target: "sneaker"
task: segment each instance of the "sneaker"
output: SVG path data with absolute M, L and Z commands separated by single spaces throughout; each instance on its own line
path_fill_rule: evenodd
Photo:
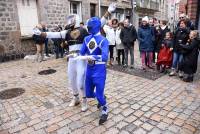
M 182 81 L 187 82 L 193 82 L 193 76 L 188 76 L 182 79 L 184 80 Z
M 155 68 L 151 65 L 148 65 L 149 70 L 150 69 L 154 69 Z
M 160 69 L 160 73 L 164 73 L 165 71 L 165 67 L 161 66 Z
M 123 65 L 124 69 L 125 68 L 129 66 L 126 64 Z
M 85 98 L 84 97 L 82 102 L 81 109 L 82 113 L 83 112 L 87 111 L 88 107 L 87 103 L 87 99 Z
M 170 76 L 174 76 L 176 73 L 175 69 L 172 69 L 172 70 L 169 75 Z
M 179 78 L 183 78 L 183 72 L 181 71 L 180 70 L 178 74 Z
M 80 104 L 80 101 L 78 96 L 74 96 L 69 105 L 69 107 L 71 107 L 76 106 Z
M 156 70 L 159 71 L 160 71 L 160 65 L 156 65 Z
M 146 66 L 144 65 L 142 65 L 141 69 L 145 71 L 146 70 Z
M 130 69 L 134 69 L 134 65 L 132 65 L 131 64 Z
M 99 108 L 100 110 L 101 106 L 98 102 L 97 107 L 98 110 Z

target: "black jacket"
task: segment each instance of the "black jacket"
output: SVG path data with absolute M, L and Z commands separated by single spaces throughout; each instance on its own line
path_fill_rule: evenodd
M 124 27 L 121 31 L 120 36 L 120 38 L 124 45 L 127 44 L 133 44 L 134 42 L 135 40 L 136 42 L 137 37 L 137 33 L 135 27 L 132 25 L 128 27 Z
M 159 51 L 161 47 L 161 45 L 165 37 L 167 32 L 170 32 L 170 30 L 166 25 L 166 28 L 165 29 L 161 29 L 161 28 L 160 26 L 157 32 L 157 45 L 155 51 L 158 52 L 159 52 Z
M 182 62 L 179 63 L 179 69 L 185 73 L 188 74 L 192 74 L 196 73 L 197 69 L 198 62 L 199 46 L 198 46 L 200 42 L 198 39 L 193 39 L 193 40 L 185 45 L 181 45 L 181 46 L 183 50 L 183 58 Z
M 172 48 L 173 46 L 173 40 L 169 39 L 171 40 L 167 39 L 164 39 L 161 44 L 163 44 L 168 48 Z
M 179 28 L 175 31 L 174 38 L 174 47 L 173 47 L 175 52 L 182 53 L 183 49 L 180 45 L 180 44 L 185 45 L 187 42 L 189 38 L 189 36 L 190 30 L 186 28 L 185 29 Z

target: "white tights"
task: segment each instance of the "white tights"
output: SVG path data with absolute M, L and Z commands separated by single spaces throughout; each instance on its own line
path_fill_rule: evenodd
M 75 95 L 79 94 L 79 90 L 81 92 L 82 96 L 83 97 L 87 96 L 85 94 L 85 77 L 86 65 L 86 61 L 82 60 L 74 60 L 74 58 L 69 58 L 68 67 L 68 73 L 69 83 L 72 89 L 73 95 Z

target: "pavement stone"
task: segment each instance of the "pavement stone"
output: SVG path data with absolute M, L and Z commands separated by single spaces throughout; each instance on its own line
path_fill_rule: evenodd
M 105 93 L 106 95 L 109 108 L 109 117 L 107 122 L 101 126 L 98 125 L 99 115 L 99 111 L 96 107 L 97 103 L 94 99 L 88 99 L 89 110 L 85 112 L 81 112 L 81 106 L 73 107 L 68 107 L 70 101 L 72 97 L 70 87 L 68 83 L 68 76 L 66 73 L 66 58 L 57 60 L 53 59 L 38 63 L 26 60 L 13 61 L 0 64 L 0 92 L 7 89 L 19 87 L 25 89 L 25 93 L 18 97 L 6 100 L 0 100 L 0 134 L 28 133 L 33 134 L 58 134 L 85 133 L 89 134 L 100 132 L 98 133 L 144 134 L 148 133 L 153 134 L 172 134 L 176 133 L 185 134 L 200 134 L 200 83 L 197 79 L 192 83 L 184 83 L 176 77 L 170 77 L 165 75 L 155 80 L 152 80 L 112 70 L 108 70 Z M 56 69 L 57 72 L 53 74 L 44 76 L 38 74 L 38 72 L 49 68 Z M 140 67 L 139 52 L 136 52 L 136 60 L 139 65 L 135 67 Z

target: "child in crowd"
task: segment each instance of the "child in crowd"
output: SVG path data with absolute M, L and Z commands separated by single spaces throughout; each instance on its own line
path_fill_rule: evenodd
M 161 73 L 165 72 L 166 67 L 169 68 L 171 66 L 172 62 L 172 54 L 173 46 L 172 33 L 168 32 L 165 35 L 165 37 L 163 41 L 162 42 L 160 51 L 159 51 L 157 63 L 156 63 Z
M 190 32 L 188 41 L 185 46 L 181 44 L 181 48 L 182 47 L 184 51 L 183 50 L 184 54 L 183 52 L 183 58 L 182 62 L 180 62 L 178 66 L 179 68 L 179 70 L 183 71 L 185 76 L 183 77 L 183 81 L 188 82 L 192 82 L 193 80 L 194 73 L 196 73 L 197 69 L 198 62 L 199 46 L 200 42 L 198 38 L 198 32 L 195 30 Z

